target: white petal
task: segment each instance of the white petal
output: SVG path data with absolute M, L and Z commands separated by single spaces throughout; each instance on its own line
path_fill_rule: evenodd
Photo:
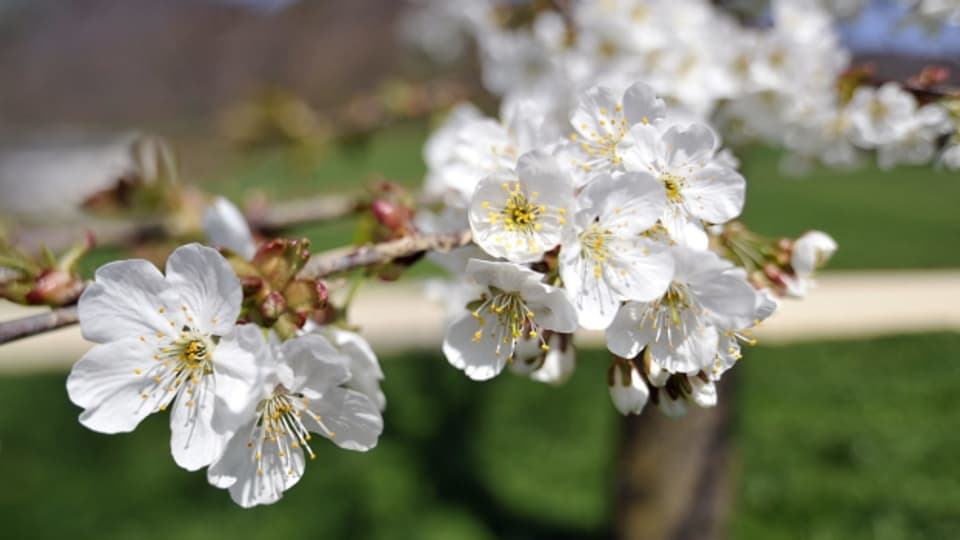
M 668 162 L 672 167 L 677 168 L 696 163 L 704 163 L 713 156 L 717 143 L 717 137 L 709 127 L 703 124 L 695 123 L 687 126 L 672 125 L 663 135 L 663 140 L 668 150 Z
M 450 364 L 464 371 L 469 378 L 476 380 L 487 380 L 499 374 L 503 369 L 511 352 L 491 334 L 492 323 L 488 323 L 486 327 L 481 328 L 476 320 L 468 314 L 453 323 L 448 329 L 443 345 L 443 351 Z M 481 338 L 478 342 L 473 341 L 475 334 L 478 330 L 482 330 Z M 503 350 L 497 355 L 498 346 L 502 346 Z
M 710 381 L 705 382 L 697 376 L 690 376 L 688 379 L 692 387 L 691 400 L 699 406 L 704 408 L 716 406 L 717 402 L 717 390 L 714 382 Z
M 595 139 L 599 135 L 610 133 L 610 121 L 601 126 L 599 121 L 605 117 L 609 118 L 617 110 L 618 98 L 611 90 L 601 87 L 594 87 L 587 90 L 578 96 L 576 107 L 570 118 L 571 125 L 585 138 Z M 607 111 L 603 116 L 600 111 Z
M 742 211 L 745 199 L 746 181 L 740 174 L 732 169 L 715 165 L 708 165 L 689 178 L 683 189 L 683 194 L 690 212 L 697 217 L 711 223 L 723 223 L 738 216 Z
M 234 326 L 239 313 L 242 300 L 242 292 L 238 279 L 226 259 L 214 249 L 196 244 L 189 244 L 176 249 L 167 260 L 166 271 L 166 278 L 180 296 L 188 316 L 193 317 L 192 325 L 202 331 L 218 335 L 226 335 Z
M 573 333 L 577 328 L 577 313 L 569 299 L 562 289 L 536 283 L 534 290 L 526 288 L 521 292 L 535 314 L 535 320 L 545 329 L 561 333 Z
M 212 353 L 216 383 L 215 391 L 218 399 L 215 423 L 218 429 L 226 429 L 221 423 L 230 421 L 230 415 L 249 416 L 259 401 L 265 397 L 264 381 L 272 376 L 273 363 L 261 331 L 257 325 L 239 325 L 234 332 L 222 338 Z
M 314 333 L 304 335 L 284 342 L 281 347 L 281 357 L 283 362 L 290 367 L 293 373 L 293 380 L 285 383 L 290 391 L 299 391 L 305 387 L 322 395 L 326 390 L 345 383 L 350 379 L 350 373 L 348 367 L 348 359 L 338 351 L 321 335 Z
M 607 329 L 605 336 L 608 349 L 615 354 L 624 358 L 635 358 L 647 344 L 652 340 L 654 336 L 649 324 L 640 318 L 647 304 L 640 302 L 627 302 L 620 309 L 613 321 Z
M 752 326 L 756 313 L 756 291 L 746 280 L 744 276 L 724 274 L 702 282 L 691 284 L 690 288 L 700 304 L 711 312 L 711 320 L 722 328 L 740 329 Z
M 263 444 L 260 462 L 256 459 L 255 450 L 248 446 L 254 426 L 254 422 L 248 422 L 238 430 L 236 435 L 230 439 L 221 457 L 209 467 L 207 475 L 209 482 L 216 487 L 228 488 L 232 499 L 239 505 L 245 508 L 274 503 L 282 497 L 283 491 L 291 487 L 301 478 L 304 468 L 304 457 L 301 449 L 289 449 L 284 460 L 278 457 L 277 444 Z M 262 469 L 262 475 L 257 469 Z
M 638 239 L 626 245 L 618 246 L 614 251 L 616 264 L 608 266 L 605 270 L 609 280 L 623 300 L 651 301 L 661 297 L 668 287 L 674 275 L 675 265 L 672 253 L 665 246 L 646 239 Z
M 256 249 L 252 234 L 245 218 L 238 208 L 230 201 L 222 197 L 217 197 L 211 205 L 205 210 L 203 220 L 203 227 L 205 235 L 210 245 L 229 249 L 247 260 L 252 259 Z
M 643 83 L 635 83 L 626 90 L 623 101 L 624 114 L 630 125 L 643 124 L 652 124 L 666 116 L 666 106 L 663 100 L 659 98 L 653 88 Z
M 549 341 L 550 349 L 545 355 L 543 362 L 539 368 L 530 374 L 531 379 L 551 385 L 560 385 L 566 382 L 573 373 L 576 366 L 575 348 L 568 340 L 565 345 L 560 343 L 559 336 L 555 335 Z M 511 365 L 519 363 L 515 362 Z
M 142 394 L 151 382 L 146 374 L 154 365 L 152 348 L 136 338 L 94 346 L 73 367 L 66 384 L 68 394 L 72 402 L 86 409 L 80 416 L 80 422 L 90 429 L 104 433 L 131 432 L 146 416 L 155 410 L 156 401 L 143 399 Z
M 708 369 L 716 357 L 719 339 L 718 332 L 712 327 L 708 326 L 697 329 L 691 329 L 690 333 L 679 343 L 672 344 L 663 339 L 655 342 L 650 345 L 651 360 L 656 362 L 670 373 L 677 373 L 694 374 L 703 369 Z
M 694 250 L 698 250 L 702 251 L 707 249 L 709 245 L 709 239 L 705 231 L 701 222 L 697 219 L 691 219 L 682 208 L 670 204 L 661 219 L 662 223 L 668 232 L 671 238 L 681 246 L 687 247 Z
M 798 276 L 808 277 L 818 268 L 824 265 L 833 255 L 836 251 L 838 246 L 835 240 L 827 234 L 820 231 L 808 231 L 794 242 L 791 257 L 791 265 Z
M 385 378 L 376 355 L 367 341 L 359 334 L 327 325 L 320 330 L 339 348 L 341 353 L 345 354 L 350 360 L 349 369 L 352 375 L 346 386 L 367 395 L 377 404 L 381 411 L 385 410 L 386 402 L 385 396 L 380 387 L 380 382 Z
M 156 267 L 147 261 L 136 259 L 109 263 L 96 270 L 95 281 L 86 288 L 79 300 L 78 309 L 81 331 L 86 340 L 98 343 L 170 331 L 170 321 L 162 314 L 171 312 L 177 304 L 175 294 Z
M 325 393 L 322 400 L 310 402 L 310 411 L 320 416 L 321 427 L 314 418 L 307 416 L 303 417 L 304 424 L 310 430 L 325 436 L 342 448 L 357 451 L 366 451 L 376 446 L 383 427 L 382 417 L 379 408 L 369 397 L 357 391 L 341 388 L 334 388 Z
M 627 171 L 644 172 L 656 175 L 660 174 L 666 154 L 660 131 L 652 125 L 637 124 L 632 127 L 624 139 L 626 149 L 621 155 L 624 167 Z
M 213 426 L 213 419 L 216 403 L 216 379 L 211 375 L 200 377 L 200 382 L 195 385 L 192 394 L 183 393 L 174 401 L 170 417 L 171 439 L 171 452 L 175 461 L 179 466 L 188 470 L 197 470 L 212 463 L 221 453 L 227 441 L 228 433 L 218 433 Z
M 578 242 L 571 240 L 565 243 L 561 255 L 560 273 L 570 299 L 576 310 L 578 323 L 585 328 L 600 330 L 608 327 L 619 310 L 621 303 L 621 296 L 613 290 L 603 276 L 597 277 L 594 269 L 595 263 L 580 255 Z
M 632 414 L 637 415 L 641 413 L 649 398 L 649 390 L 638 371 L 632 364 L 628 368 L 625 364 L 615 363 L 610 367 L 609 393 L 614 406 L 621 414 L 626 415 Z

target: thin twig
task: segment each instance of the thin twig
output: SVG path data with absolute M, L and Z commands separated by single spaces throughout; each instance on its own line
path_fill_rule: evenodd
M 10 321 L 0 323 L 0 344 L 14 341 L 23 338 L 55 330 L 78 322 L 78 311 L 76 305 L 53 309 L 49 312 Z
M 372 266 L 402 259 L 431 251 L 444 252 L 467 245 L 472 239 L 469 229 L 448 233 L 412 236 L 373 245 L 334 251 L 313 256 L 301 271 L 298 277 L 306 279 L 317 279 L 353 269 Z
M 471 234 L 468 229 L 451 233 L 419 235 L 357 248 L 352 248 L 348 251 L 336 250 L 313 255 L 298 276 L 307 279 L 319 279 L 350 270 L 372 266 L 411 257 L 432 251 L 444 252 L 467 245 L 471 240 Z M 78 319 L 76 306 L 68 306 L 54 309 L 47 313 L 0 323 L 0 345 L 20 339 L 40 334 L 77 323 Z

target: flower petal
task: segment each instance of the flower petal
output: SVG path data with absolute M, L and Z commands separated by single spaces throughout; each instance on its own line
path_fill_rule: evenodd
M 379 436 L 383 429 L 383 421 L 379 408 L 370 398 L 359 392 L 343 388 L 335 388 L 325 393 L 322 400 L 311 402 L 309 409 L 320 417 L 319 421 L 309 415 L 304 418 L 304 425 L 312 431 L 326 436 L 341 448 L 357 451 L 366 451 L 376 446 Z
M 204 232 L 209 243 L 214 246 L 226 248 L 236 253 L 245 259 L 251 260 L 256 250 L 256 246 L 249 225 L 241 212 L 233 203 L 223 197 L 217 197 L 211 205 L 204 211 L 203 224 Z
M 626 90 L 623 100 L 624 115 L 630 125 L 643 124 L 651 124 L 666 116 L 666 106 L 663 100 L 659 98 L 653 88 L 643 83 L 635 83 Z
M 109 263 L 97 269 L 94 283 L 89 285 L 79 299 L 78 311 L 82 335 L 86 340 L 98 343 L 170 331 L 169 321 L 164 315 L 176 306 L 175 294 L 158 269 L 150 262 L 140 259 L 134 259 Z
M 490 330 L 490 324 L 486 327 L 480 327 L 477 320 L 468 314 L 451 324 L 447 331 L 443 346 L 443 351 L 450 364 L 464 371 L 469 378 L 476 380 L 487 380 L 493 378 L 501 372 L 506 364 L 507 358 L 512 351 L 498 351 L 499 342 Z M 474 341 L 477 331 L 481 332 L 479 341 Z
M 217 335 L 225 335 L 233 328 L 239 315 L 242 293 L 238 279 L 226 259 L 214 249 L 194 243 L 177 248 L 167 260 L 166 271 L 166 279 L 179 294 L 188 315 L 196 320 L 192 322 L 199 330 Z
M 345 383 L 350 380 L 351 375 L 348 368 L 349 360 L 332 346 L 329 341 L 320 334 L 312 333 L 285 341 L 281 346 L 281 357 L 283 362 L 289 366 L 293 374 L 293 381 L 284 381 L 289 390 L 296 392 L 306 388 L 312 391 L 310 397 L 322 395 L 329 389 Z
M 174 400 L 170 418 L 171 440 L 171 452 L 176 463 L 181 467 L 189 471 L 197 470 L 212 463 L 221 453 L 229 434 L 219 433 L 213 428 L 213 420 L 216 403 L 216 381 L 213 375 L 200 376 L 199 382 L 194 385 L 192 394 L 182 393 Z
M 89 429 L 103 433 L 131 432 L 146 416 L 155 411 L 156 401 L 142 398 L 143 391 L 150 385 L 146 373 L 155 364 L 150 346 L 134 338 L 95 346 L 82 357 L 73 367 L 66 383 L 67 391 L 71 401 L 86 410 L 80 415 L 80 422 Z
M 641 302 L 627 302 L 620 309 L 613 321 L 607 329 L 605 336 L 608 349 L 615 354 L 623 358 L 635 358 L 645 346 L 653 340 L 655 336 L 649 324 L 645 324 L 642 319 L 642 315 L 648 304 Z
M 683 190 L 683 194 L 692 215 L 711 223 L 723 223 L 738 216 L 742 211 L 745 199 L 746 181 L 738 172 L 729 168 L 711 164 L 705 167 L 689 179 Z

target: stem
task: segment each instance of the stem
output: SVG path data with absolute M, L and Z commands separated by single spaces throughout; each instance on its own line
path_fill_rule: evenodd
M 74 324 L 78 322 L 78 311 L 76 305 L 53 309 L 49 312 L 10 321 L 0 323 L 0 344 L 51 331 Z
M 469 229 L 451 233 L 418 235 L 358 248 L 353 248 L 348 251 L 338 250 L 317 254 L 311 257 L 297 277 L 305 279 L 319 279 L 338 273 L 385 263 L 433 251 L 443 252 L 467 245 L 472 239 Z M 54 309 L 47 313 L 0 323 L 0 344 L 47 332 L 77 323 L 78 319 L 76 306 L 69 306 Z

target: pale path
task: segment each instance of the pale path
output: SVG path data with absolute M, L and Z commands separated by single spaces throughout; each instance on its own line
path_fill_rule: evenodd
M 785 300 L 776 314 L 755 335 L 763 343 L 785 343 L 830 338 L 837 339 L 944 330 L 960 332 L 960 271 L 934 271 L 830 272 L 820 277 L 817 286 L 804 301 Z M 350 322 L 363 324 L 362 332 L 379 353 L 420 348 L 439 351 L 445 325 L 443 308 L 425 299 L 421 287 L 415 284 L 387 284 L 369 283 L 360 288 Z M 65 370 L 89 348 L 76 326 L 0 347 L 0 374 L 44 370 Z M 24 308 L 7 303 L 0 303 L 0 321 L 44 311 L 37 308 Z M 576 338 L 581 345 L 602 346 L 602 333 L 586 332 Z

